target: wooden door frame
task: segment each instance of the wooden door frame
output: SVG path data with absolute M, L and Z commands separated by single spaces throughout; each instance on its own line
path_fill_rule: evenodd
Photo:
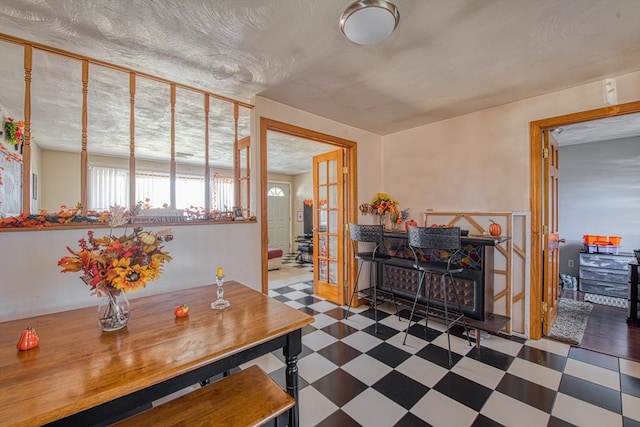
M 542 130 L 557 127 L 593 120 L 640 112 L 640 100 L 628 103 L 586 111 L 534 121 L 530 123 L 530 196 L 531 218 L 531 250 L 530 279 L 530 310 L 529 339 L 542 339 L 542 312 L 541 308 L 542 296 L 542 270 L 544 260 L 542 254 L 542 199 L 543 195 L 542 182 Z
M 261 238 L 262 292 L 268 294 L 268 261 L 267 256 L 268 244 L 267 215 L 266 206 L 267 198 L 266 194 L 268 181 L 267 164 L 267 134 L 269 130 L 335 146 L 339 148 L 345 148 L 346 156 L 344 165 L 347 169 L 347 190 L 344 195 L 345 223 L 355 222 L 358 214 L 357 205 L 357 142 L 326 134 L 264 117 L 260 117 L 260 186 L 261 210 L 260 214 L 261 230 Z M 348 264 L 346 279 L 349 284 L 349 292 L 355 278 L 354 264 L 349 245 L 345 245 L 345 259 Z

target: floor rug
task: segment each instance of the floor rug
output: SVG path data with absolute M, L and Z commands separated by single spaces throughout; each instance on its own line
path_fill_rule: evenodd
M 614 297 L 602 295 L 585 293 L 584 300 L 590 302 L 598 304 L 616 307 L 627 309 L 628 307 L 628 300 L 624 298 Z
M 583 337 L 589 316 L 592 309 L 592 303 L 577 301 L 570 299 L 560 298 L 558 308 L 558 315 L 547 337 L 565 342 L 578 346 Z

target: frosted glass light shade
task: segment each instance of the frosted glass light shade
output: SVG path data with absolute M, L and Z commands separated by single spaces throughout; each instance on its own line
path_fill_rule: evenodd
M 399 13 L 397 7 L 391 3 L 381 0 L 360 0 L 350 5 L 343 13 L 340 20 L 340 27 L 342 31 L 349 40 L 357 44 L 366 45 L 374 44 L 380 42 L 388 37 L 395 29 L 399 21 Z

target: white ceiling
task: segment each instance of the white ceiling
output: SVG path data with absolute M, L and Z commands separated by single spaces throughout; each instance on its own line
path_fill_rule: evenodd
M 571 87 L 640 70 L 640 0 L 393 0 L 400 12 L 400 25 L 388 39 L 378 45 L 362 46 L 348 42 L 337 26 L 342 11 L 352 2 L 348 0 L 212 0 L 151 1 L 105 0 L 95 2 L 74 0 L 3 0 L 0 4 L 0 32 L 105 61 L 248 102 L 257 95 L 381 135 Z M 10 111 L 14 107 L 0 95 L 0 104 Z M 38 143 L 44 143 L 47 132 L 41 132 Z M 63 109 L 52 109 L 51 114 L 64 114 Z

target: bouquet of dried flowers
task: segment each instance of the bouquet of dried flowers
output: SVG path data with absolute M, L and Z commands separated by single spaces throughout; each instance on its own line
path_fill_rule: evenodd
M 407 209 L 400 210 L 398 213 L 394 213 L 390 214 L 390 220 L 392 224 L 394 224 L 398 225 L 407 220 L 410 219 L 409 208 L 405 208 Z
M 131 219 L 141 207 L 141 202 L 129 212 L 120 206 L 111 207 L 109 220 L 110 230 L 109 234 L 100 238 L 95 237 L 93 230 L 88 231 L 88 239 L 83 238 L 79 240 L 80 250 L 66 249 L 72 254 L 59 259 L 58 266 L 62 267 L 62 272 L 83 272 L 82 278 L 95 294 L 99 296 L 111 295 L 120 291 L 134 291 L 146 286 L 147 282 L 157 279 L 161 275 L 164 264 L 172 259 L 167 251 L 163 250 L 164 242 L 170 242 L 173 238 L 169 229 L 153 232 L 143 231 L 143 227 L 135 227 L 130 235 L 126 232 L 120 237 L 113 236 L 113 228 L 129 223 Z
M 400 211 L 398 208 L 399 202 L 395 199 L 391 197 L 386 193 L 379 192 L 372 198 L 371 202 L 360 205 L 359 209 L 363 215 L 368 214 L 379 216 L 380 223 L 383 223 L 387 214 L 392 215 L 400 215 Z

